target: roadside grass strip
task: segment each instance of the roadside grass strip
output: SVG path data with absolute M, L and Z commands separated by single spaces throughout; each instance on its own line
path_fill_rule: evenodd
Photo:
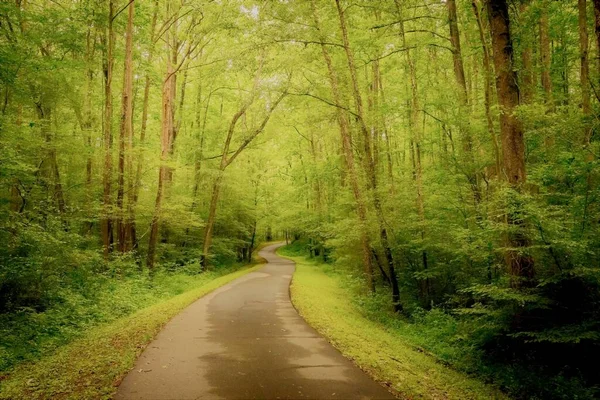
M 261 268 L 260 264 L 221 276 L 208 272 L 197 287 L 167 300 L 148 307 L 96 329 L 91 330 L 69 344 L 58 349 L 55 353 L 34 362 L 20 364 L 0 382 L 0 399 L 108 399 L 115 393 L 119 384 L 146 346 L 170 319 L 196 300 L 214 290 L 248 273 Z
M 291 289 L 292 302 L 302 317 L 320 333 L 324 336 L 345 356 L 353 361 L 376 380 L 387 386 L 401 398 L 412 399 L 507 399 L 505 395 L 496 388 L 442 364 L 429 355 L 418 350 L 392 329 L 368 319 L 362 314 L 360 309 L 351 299 L 352 293 L 343 287 L 342 277 L 335 274 L 327 274 L 316 264 L 303 257 L 288 257 L 296 262 L 296 271 L 293 277 Z

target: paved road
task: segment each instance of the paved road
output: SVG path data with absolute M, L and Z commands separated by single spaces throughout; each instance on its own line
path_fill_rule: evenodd
M 269 262 L 265 266 L 234 281 L 198 300 L 169 322 L 143 353 L 119 387 L 116 399 L 394 399 L 394 397 L 343 356 L 301 318 L 291 304 L 288 289 L 295 266 L 293 262 L 276 256 L 275 251 L 280 245 L 270 245 L 258 253 Z

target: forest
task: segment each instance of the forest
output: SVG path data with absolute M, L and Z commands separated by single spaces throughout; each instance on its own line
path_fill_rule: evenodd
M 0 387 L 16 368 L 43 358 L 91 330 L 254 262 L 251 255 L 263 241 L 286 240 L 288 253 L 305 256 L 347 282 L 349 297 L 381 325 L 415 327 L 412 340 L 443 364 L 495 386 L 515 399 L 585 399 L 600 395 L 600 325 L 600 0 L 7 0 L 0 3 Z

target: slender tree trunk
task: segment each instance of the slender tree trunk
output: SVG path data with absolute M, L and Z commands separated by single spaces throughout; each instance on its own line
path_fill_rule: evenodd
M 387 168 L 387 173 L 391 186 L 391 193 L 394 193 L 394 173 L 393 175 L 394 165 L 392 155 L 392 145 L 390 137 L 390 133 L 386 121 L 385 116 L 382 115 L 381 122 L 383 130 L 385 141 L 386 154 Z M 381 102 L 384 106 L 386 103 L 385 95 L 382 77 L 380 70 L 378 70 L 379 74 L 378 78 L 379 92 L 381 96 Z
M 367 221 L 366 206 L 362 192 L 360 188 L 358 177 L 355 167 L 354 156 L 352 150 L 352 141 L 349 126 L 349 122 L 344 112 L 338 107 L 336 109 L 342 144 L 343 158 L 345 161 L 346 178 L 350 185 L 356 204 L 358 219 L 359 219 L 360 239 L 362 251 L 362 259 L 368 286 L 370 290 L 374 290 L 373 275 L 373 264 L 371 254 L 370 242 L 367 229 Z M 341 106 L 341 96 L 337 76 L 333 68 L 333 62 L 325 46 L 326 45 L 322 45 L 322 52 L 327 65 L 333 98 L 336 105 Z M 313 1 L 314 16 L 317 26 L 319 26 L 318 17 L 316 13 L 316 9 Z
M 140 134 L 138 149 L 136 156 L 137 158 L 135 176 L 133 186 L 131 204 L 129 218 L 130 224 L 129 226 L 130 230 L 129 235 L 132 249 L 137 249 L 139 244 L 137 237 L 137 228 L 135 218 L 135 211 L 139 197 L 139 193 L 141 182 L 145 138 L 147 127 L 150 88 L 151 80 L 150 75 L 148 72 L 145 77 Z M 155 0 L 150 33 L 150 48 L 148 58 L 148 64 L 151 66 L 154 52 L 154 37 L 156 28 L 158 9 L 158 0 Z
M 121 252 L 125 252 L 131 249 L 130 243 L 131 223 L 129 218 L 133 213 L 133 198 L 131 176 L 131 163 L 133 140 L 133 54 L 133 21 L 135 9 L 135 1 L 132 1 L 129 5 L 125 50 L 122 102 L 122 108 L 119 137 L 118 187 L 117 194 L 117 208 L 119 213 L 117 223 L 117 249 Z M 124 208 L 124 193 L 125 189 L 126 171 L 130 175 L 127 179 L 128 181 L 128 196 L 127 213 Z
M 491 105 L 493 101 L 493 73 L 490 60 L 490 50 L 488 45 L 487 36 L 484 27 L 479 5 L 477 0 L 473 0 L 472 4 L 475 15 L 483 51 L 483 60 L 485 79 L 484 104 L 487 125 L 488 131 L 493 145 L 495 164 L 495 174 L 500 176 L 501 166 L 501 152 L 494 126 L 491 109 Z
M 587 120 L 591 114 L 590 91 L 589 77 L 588 42 L 587 15 L 587 7 L 586 0 L 578 0 L 578 17 L 580 46 L 580 79 L 582 102 L 582 112 L 585 119 L 584 137 L 583 144 L 588 144 L 591 139 L 592 130 Z
M 594 13 L 595 27 L 594 29 L 596 37 L 596 43 L 597 63 L 596 67 L 598 71 L 598 76 L 599 76 L 598 80 L 600 81 L 600 0 L 593 0 L 594 9 Z
M 448 17 L 450 30 L 450 37 L 453 50 L 453 60 L 455 80 L 459 89 L 459 99 L 461 106 L 461 115 L 464 115 L 465 123 L 460 124 L 461 135 L 463 151 L 465 156 L 467 176 L 472 191 L 475 204 L 481 203 L 480 176 L 480 171 L 475 169 L 474 162 L 475 160 L 473 152 L 473 141 L 469 124 L 471 117 L 471 111 L 469 105 L 469 100 L 467 86 L 461 49 L 460 32 L 458 27 L 456 5 L 455 0 L 447 0 Z
M 522 65 L 521 78 L 522 80 L 521 89 L 522 102 L 526 104 L 531 102 L 533 100 L 535 84 L 533 71 L 532 48 L 530 43 L 526 42 L 523 46 L 521 54 Z M 520 4 L 520 13 L 521 17 L 528 13 L 530 6 L 529 1 L 525 1 Z M 525 37 L 524 40 L 528 40 Z
M 176 74 L 170 59 L 167 62 L 167 69 L 163 83 L 162 97 L 161 128 L 161 166 L 160 166 L 157 192 L 153 217 L 151 223 L 148 250 L 146 262 L 148 269 L 153 271 L 155 262 L 155 256 L 159 233 L 159 227 L 165 188 L 172 179 L 172 168 L 167 164 L 172 154 L 174 142 L 174 109 L 173 104 L 175 97 Z
M 192 195 L 192 200 L 191 211 L 195 209 L 197 201 L 197 196 L 200 183 L 204 153 L 205 132 L 209 107 L 213 92 L 210 92 L 206 100 L 206 104 L 203 117 L 202 116 L 202 91 L 200 86 L 197 100 L 196 126 L 199 131 L 199 136 L 200 144 L 195 156 L 194 173 L 194 183 Z
M 47 147 L 47 153 L 45 158 L 42 163 L 43 176 L 45 180 L 44 184 L 51 188 L 50 197 L 60 214 L 64 216 L 66 209 L 66 204 L 60 177 L 56 149 L 53 144 L 51 129 L 52 117 L 52 108 L 48 105 L 44 105 L 43 100 L 37 104 L 38 117 L 40 121 L 42 137 Z M 67 226 L 67 222 L 63 220 L 66 230 Z
M 94 74 L 92 69 L 93 55 L 94 55 L 95 39 L 93 40 L 92 36 L 96 37 L 93 28 L 89 28 L 87 33 L 86 42 L 86 55 L 85 59 L 86 63 L 86 73 L 85 77 L 86 81 L 85 86 L 85 97 L 83 102 L 84 106 L 83 117 L 83 132 L 85 136 L 85 141 L 88 153 L 86 160 L 86 186 L 88 194 L 88 202 L 92 201 L 91 195 L 92 173 L 92 154 L 93 150 L 92 145 L 92 108 L 91 103 L 93 79 Z
M 417 212 L 421 224 L 420 231 L 421 240 L 425 241 L 425 213 L 422 176 L 421 149 L 421 144 L 422 140 L 419 119 L 420 108 L 415 63 L 409 48 L 404 52 L 409 71 L 411 88 L 410 119 L 410 123 L 411 137 L 410 142 L 413 167 L 413 178 L 415 182 L 416 190 L 416 200 Z M 403 22 L 399 22 L 399 27 L 403 48 L 407 48 L 407 45 Z M 422 250 L 422 263 L 424 270 L 428 270 L 428 259 L 426 250 Z M 400 21 L 402 21 L 403 15 L 401 4 L 399 0 L 395 0 L 395 4 Z M 425 280 L 425 290 L 427 298 L 429 298 L 430 288 L 429 278 Z
M 578 0 L 579 20 L 581 71 L 580 77 L 582 96 L 582 111 L 584 119 L 583 145 L 586 152 L 585 160 L 589 163 L 593 162 L 595 158 L 594 153 L 589 149 L 593 133 L 590 118 L 592 112 L 590 94 L 589 57 L 587 19 L 587 7 L 586 0 Z M 586 192 L 583 216 L 581 227 L 582 234 L 585 232 L 588 218 L 588 212 L 590 193 L 595 186 L 595 174 L 591 168 L 587 171 L 586 182 Z M 600 61 L 600 0 L 594 0 L 595 20 L 595 32 L 597 36 L 598 52 L 598 57 Z
M 517 84 L 517 75 L 513 67 L 513 49 L 511 37 L 508 6 L 506 0 L 488 0 L 488 8 L 492 37 L 495 70 L 497 75 L 497 88 L 499 103 L 501 110 L 500 119 L 503 153 L 503 167 L 506 178 L 510 186 L 517 191 L 521 191 L 526 180 L 525 159 L 525 149 L 523 135 L 523 128 L 521 122 L 515 114 L 515 110 L 519 103 L 519 92 Z M 523 232 L 524 225 L 519 204 L 513 205 L 516 210 L 509 212 L 507 216 L 508 228 L 508 244 L 509 250 L 506 251 L 506 262 L 511 275 L 511 282 L 513 287 L 532 286 L 535 273 L 533 260 L 526 252 L 529 245 L 529 240 Z
M 176 68 L 177 64 L 178 54 L 180 50 L 180 43 L 177 36 L 178 24 L 178 16 L 179 8 L 170 16 L 174 21 L 170 28 L 170 32 L 166 32 L 165 41 L 168 55 L 166 59 L 167 66 L 165 76 L 163 80 L 161 120 L 161 161 L 155 206 L 153 217 L 151 224 L 148 251 L 146 263 L 149 270 L 154 271 L 155 256 L 159 233 L 159 228 L 163 203 L 166 191 L 173 179 L 173 168 L 167 164 L 173 155 L 176 136 L 175 115 L 175 104 L 177 84 L 176 78 L 177 74 Z M 167 4 L 167 14 L 171 5 Z
M 203 248 L 203 255 L 201 259 L 201 267 L 203 270 L 207 270 L 209 265 L 209 259 L 210 249 L 212 244 L 213 230 L 216 218 L 217 208 L 220 193 L 224 170 L 222 168 L 219 173 L 213 184 L 208 216 L 204 233 Z
M 460 34 L 458 26 L 456 4 L 455 0 L 446 0 L 446 4 L 448 11 L 448 16 L 450 35 L 450 39 L 452 47 L 453 63 L 455 79 L 459 88 L 459 92 L 461 103 L 465 105 L 468 104 L 468 95 L 461 49 Z
M 92 183 L 93 175 L 93 157 L 94 149 L 92 143 L 92 137 L 94 121 L 92 109 L 93 86 L 94 74 L 93 65 L 95 49 L 96 35 L 96 27 L 88 27 L 86 36 L 85 71 L 85 93 L 83 101 L 83 109 L 81 123 L 82 133 L 84 137 L 86 152 L 85 184 L 86 192 L 86 204 L 87 214 L 91 216 L 94 202 L 93 187 Z M 83 230 L 85 234 L 89 234 L 94 226 L 91 220 L 84 224 Z
M 541 12 L 539 25 L 540 35 L 540 48 L 542 72 L 541 81 L 545 96 L 545 100 L 549 108 L 552 109 L 553 99 L 551 73 L 551 57 L 549 33 L 548 2 L 547 0 L 543 0 L 541 8 L 540 7 Z
M 100 225 L 103 244 L 104 259 L 108 259 L 109 254 L 112 249 L 113 238 L 112 234 L 113 230 L 111 205 L 112 201 L 111 196 L 112 164 L 112 117 L 113 113 L 112 104 L 112 85 L 114 58 L 113 57 L 115 35 L 113 30 L 114 8 L 113 0 L 108 0 L 109 11 L 108 16 L 108 31 L 105 37 L 106 48 L 104 58 L 104 91 L 105 103 L 103 129 L 104 143 L 103 196 L 103 201 L 102 216 Z
M 350 74 L 357 118 L 359 123 L 359 127 L 363 135 L 364 155 L 364 166 L 372 195 L 372 201 L 376 213 L 379 229 L 381 246 L 383 247 L 392 285 L 392 300 L 395 311 L 401 311 L 402 307 L 399 301 L 399 285 L 397 284 L 394 260 L 389 243 L 387 231 L 380 198 L 377 189 L 377 180 L 375 164 L 375 160 L 372 153 L 371 137 L 368 130 L 364 115 L 362 99 L 359 88 L 354 57 L 349 40 L 344 12 L 341 7 L 340 0 L 336 0 L 336 6 L 337 8 L 344 49 Z M 373 274 L 372 265 L 369 274 Z M 372 275 L 370 280 L 372 283 Z

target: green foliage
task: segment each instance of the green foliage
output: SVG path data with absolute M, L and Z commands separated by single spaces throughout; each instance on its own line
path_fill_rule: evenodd
M 219 269 L 214 272 L 198 275 L 199 266 L 191 264 L 172 272 L 160 270 L 151 277 L 147 274 L 139 274 L 139 268 L 134 261 L 124 259 L 111 262 L 104 272 L 85 271 L 82 264 L 67 277 L 51 286 L 53 290 L 44 294 L 44 309 L 37 309 L 33 307 L 20 306 L 11 313 L 0 314 L 0 352 L 3 356 L 0 365 L 0 371 L 4 372 L 21 362 L 34 360 L 51 353 L 61 346 L 82 335 L 94 327 L 107 324 L 147 307 L 188 291 L 234 270 L 232 267 Z
M 322 264 L 317 264 L 304 257 L 293 256 L 299 268 L 292 287 L 293 302 L 304 317 L 345 352 L 356 360 L 363 360 L 366 364 L 362 366 L 374 373 L 377 378 L 395 383 L 394 378 L 401 382 L 395 389 L 405 394 L 413 394 L 416 389 L 412 387 L 408 378 L 396 376 L 401 372 L 389 370 L 369 358 L 365 344 L 359 342 L 343 328 L 350 318 L 361 320 L 360 325 L 369 327 L 365 334 L 365 328 L 357 329 L 361 334 L 372 335 L 369 343 L 378 343 L 383 335 L 390 335 L 389 343 L 375 345 L 389 357 L 404 360 L 404 367 L 418 374 L 422 361 L 416 364 L 414 359 L 405 360 L 407 351 L 419 352 L 436 365 L 434 369 L 452 368 L 445 379 L 456 379 L 454 370 L 461 371 L 486 382 L 491 382 L 513 398 L 534 399 L 554 398 L 559 399 L 592 398 L 598 393 L 594 388 L 586 387 L 585 380 L 562 373 L 540 379 L 540 371 L 526 368 L 518 364 L 506 364 L 490 358 L 486 348 L 505 328 L 501 321 L 510 315 L 500 315 L 493 309 L 481 310 L 482 306 L 465 309 L 453 315 L 441 309 L 414 309 L 410 318 L 400 316 L 392 311 L 385 291 L 365 295 L 360 280 Z M 544 331 L 544 337 L 536 337 L 529 333 L 521 334 L 529 341 L 554 342 L 564 343 L 572 338 L 577 342 L 588 339 L 598 340 L 591 332 L 592 327 L 583 335 L 575 327 L 558 332 Z M 534 300 L 521 298 L 501 293 L 499 300 L 519 303 Z M 339 299 L 352 299 L 349 306 L 339 304 Z M 325 313 L 337 310 L 333 317 L 325 318 Z M 289 251 L 284 247 L 278 253 L 284 256 Z M 482 290 L 486 297 L 490 295 L 489 290 Z M 480 393 L 481 398 L 492 395 Z M 552 352 L 549 357 L 558 355 Z M 428 393 L 436 392 L 430 388 Z M 317 307 L 321 302 L 326 305 Z
M 516 72 L 520 103 L 512 116 L 523 128 L 523 150 L 513 144 L 505 125 L 500 126 L 501 106 L 491 47 L 491 32 L 485 2 L 465 0 L 428 2 L 416 1 L 230 1 L 134 2 L 133 91 L 132 137 L 121 137 L 127 12 L 118 2 L 41 1 L 34 4 L 22 1 L 0 3 L 0 322 L 5 330 L 3 358 L 8 366 L 59 344 L 107 317 L 110 306 L 122 315 L 185 289 L 188 276 L 200 272 L 200 259 L 216 270 L 248 260 L 259 241 L 285 238 L 294 242 L 287 255 L 307 254 L 343 276 L 359 307 L 371 318 L 398 329 L 428 351 L 466 371 L 492 376 L 517 397 L 564 398 L 570 390 L 576 396 L 600 385 L 600 374 L 589 366 L 600 354 L 600 146 L 596 89 L 599 76 L 593 3 L 587 1 L 587 20 L 580 26 L 575 2 L 536 0 L 508 3 L 514 54 L 510 69 Z M 580 27 L 588 31 L 590 75 L 582 82 Z M 513 157 L 526 164 L 519 184 L 509 184 L 505 178 Z M 542 57 L 541 18 L 548 16 L 549 53 Z M 449 5 L 456 3 L 458 36 L 451 39 Z M 259 126 L 282 90 L 288 93 L 264 127 Z M 149 237 L 156 241 L 156 267 L 148 272 L 145 261 L 152 247 Z M 202 245 L 206 231 L 213 239 L 206 255 Z M 542 86 L 542 72 L 548 72 L 552 88 Z M 584 109 L 586 89 L 591 93 L 591 110 Z M 171 99 L 166 94 L 166 82 L 174 82 Z M 241 145 L 244 149 L 230 166 L 228 162 Z M 119 14 L 109 23 L 110 3 Z M 459 63 L 464 67 L 465 83 L 460 83 Z M 399 300 L 391 295 L 396 280 Z
M 62 398 L 67 399 L 96 398 L 109 398 L 114 395 L 118 384 L 130 370 L 145 347 L 170 319 L 200 297 L 256 268 L 244 268 L 233 273 L 233 269 L 207 273 L 197 276 L 176 275 L 163 277 L 160 281 L 169 287 L 159 300 L 156 296 L 156 291 L 146 290 L 139 294 L 154 298 L 157 303 L 140 309 L 123 317 L 109 316 L 110 322 L 83 332 L 71 343 L 60 348 L 38 361 L 23 363 L 12 370 L 8 375 L 4 375 L 0 385 L 0 399 L 9 399 L 22 398 L 35 399 Z M 117 303 L 125 299 L 117 299 Z M 181 291 L 179 295 L 172 294 Z
M 339 274 L 325 274 L 321 265 L 296 256 L 297 270 L 291 287 L 292 301 L 303 317 L 345 355 L 378 380 L 387 383 L 391 389 L 403 396 L 418 399 L 425 399 L 439 396 L 466 399 L 501 399 L 506 397 L 495 388 L 469 376 L 441 364 L 421 347 L 421 343 L 412 341 L 413 335 L 441 346 L 452 349 L 447 340 L 449 335 L 453 336 L 456 330 L 456 323 L 442 313 L 423 312 L 415 324 L 399 321 L 375 306 L 382 303 L 381 296 L 371 296 L 361 304 L 360 297 L 356 297 L 355 283 Z

